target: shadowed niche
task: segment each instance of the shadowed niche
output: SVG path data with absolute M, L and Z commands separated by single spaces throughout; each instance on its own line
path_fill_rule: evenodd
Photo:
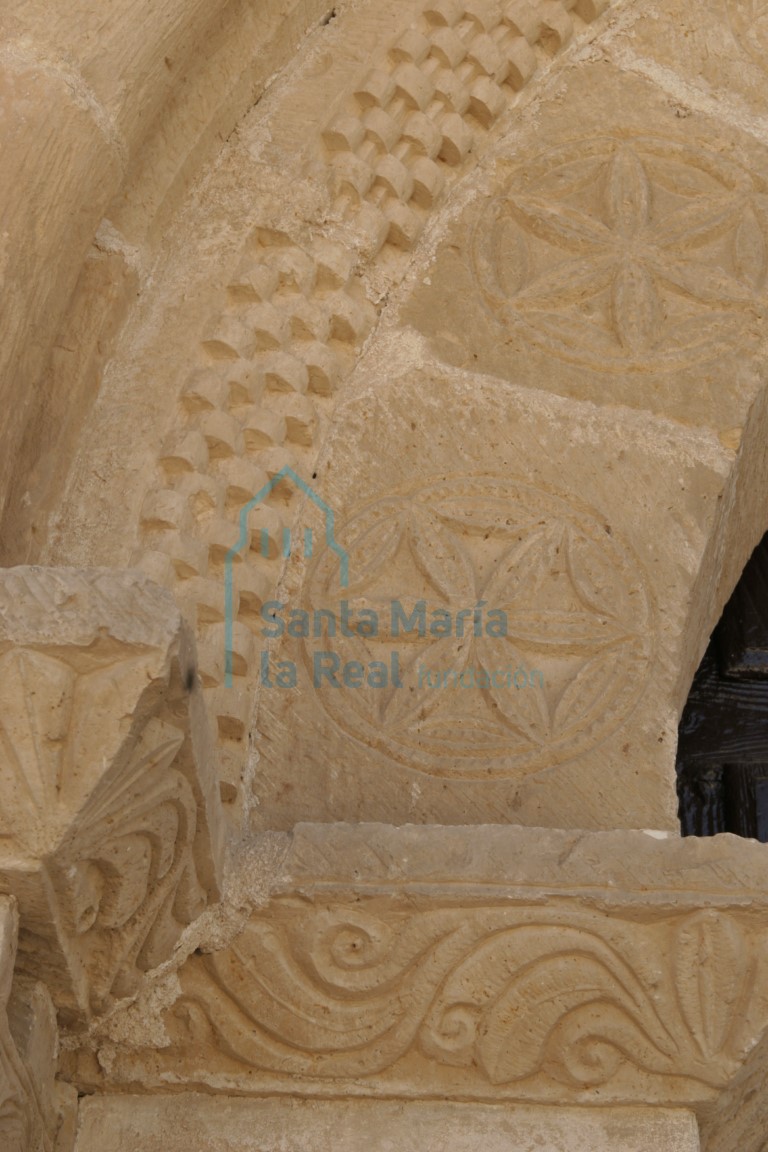
M 691 687 L 678 731 L 677 782 L 682 835 L 708 836 L 727 831 L 768 843 L 768 532 L 750 558 L 714 632 Z

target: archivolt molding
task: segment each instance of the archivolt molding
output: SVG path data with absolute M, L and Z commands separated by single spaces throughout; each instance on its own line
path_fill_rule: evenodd
M 374 349 L 383 364 L 403 332 L 403 358 L 434 373 L 425 388 L 445 397 L 453 383 L 437 379 L 436 359 L 519 387 L 601 405 L 607 416 L 599 433 L 559 408 L 563 441 L 570 446 L 593 435 L 604 457 L 609 434 L 626 484 L 647 514 L 675 432 L 664 420 L 685 422 L 686 475 L 677 492 L 680 456 L 669 467 L 679 507 L 660 496 L 669 519 L 656 536 L 630 522 L 632 498 L 593 476 L 587 454 L 575 452 L 561 491 L 590 477 L 585 500 L 637 557 L 637 574 L 658 579 L 649 595 L 669 621 L 663 646 L 650 625 L 644 639 L 661 654 L 644 708 L 625 723 L 644 681 L 648 652 L 619 668 L 621 654 L 606 652 L 592 665 L 566 666 L 545 702 L 533 692 L 514 703 L 535 751 L 530 776 L 546 771 L 578 744 L 579 763 L 595 782 L 612 755 L 635 779 L 616 805 L 621 823 L 638 819 L 632 788 L 652 792 L 638 766 L 659 762 L 658 804 L 642 821 L 671 828 L 675 820 L 671 770 L 674 718 L 662 685 L 685 644 L 679 617 L 697 568 L 708 590 L 713 578 L 706 540 L 722 531 L 713 510 L 728 484 L 745 404 L 757 384 L 750 364 L 724 389 L 708 356 L 739 339 L 754 345 L 765 299 L 765 195 L 759 167 L 728 130 L 724 147 L 713 121 L 680 123 L 665 90 L 611 65 L 611 35 L 598 39 L 607 58 L 558 71 L 556 99 L 536 105 L 499 149 L 440 219 L 447 232 L 429 268 L 427 247 L 410 257 L 426 221 L 469 170 L 525 84 L 598 9 L 549 3 L 399 5 L 396 19 L 413 22 L 371 53 L 373 18 L 365 4 L 342 11 L 328 33 L 348 69 L 341 69 L 321 42 L 252 120 L 228 158 L 254 157 L 247 192 L 211 198 L 219 227 L 234 203 L 234 230 L 254 201 L 244 249 L 225 235 L 231 262 L 218 307 L 205 320 L 154 475 L 146 476 L 155 447 L 134 457 L 147 485 L 132 562 L 173 591 L 199 637 L 201 679 L 218 732 L 225 798 L 263 799 L 262 818 L 288 828 L 296 817 L 287 780 L 280 811 L 274 797 L 296 755 L 279 742 L 282 732 L 299 730 L 289 704 L 268 733 L 272 700 L 261 701 L 262 765 L 244 754 L 258 684 L 262 604 L 288 585 L 283 543 L 303 500 L 284 482 L 249 517 L 247 545 L 234 562 L 233 688 L 225 687 L 225 558 L 238 537 L 238 512 L 287 465 L 310 483 L 355 366 L 355 396 L 374 381 L 377 355 L 364 355 L 386 294 L 409 271 L 408 300 L 394 298 Z M 307 717 L 319 738 L 302 763 L 323 752 L 334 773 L 341 758 L 327 753 L 338 732 L 349 760 L 374 753 L 391 769 L 383 782 L 420 819 L 436 818 L 434 798 L 398 785 L 419 757 L 393 765 L 390 714 L 381 722 L 378 697 L 353 733 L 338 714 Z M 502 475 L 523 451 L 513 437 L 548 439 L 539 460 L 530 452 L 524 466 L 540 477 L 557 450 L 542 418 L 540 430 L 505 422 L 495 459 L 476 438 L 460 468 L 482 459 L 485 474 Z M 546 781 L 511 782 L 503 795 L 479 777 L 472 774 L 492 816 L 520 803 L 518 819 L 554 823 Z M 622 405 L 660 416 L 658 429 L 645 425 L 658 464 L 626 459 Z M 426 436 L 402 462 L 405 473 L 454 474 L 454 461 L 433 452 Z M 385 498 L 397 481 L 380 471 L 375 489 L 364 461 L 355 475 L 364 500 Z M 333 502 L 340 515 L 353 514 L 359 499 L 336 483 Z M 300 115 L 313 101 L 325 108 L 301 145 Z M 420 341 L 436 335 L 462 346 L 458 360 Z M 172 377 L 185 353 L 178 331 L 164 365 Z M 371 457 L 379 448 L 358 423 L 354 449 Z M 602 718 L 629 684 L 606 743 Z M 610 818 L 601 810 L 573 818 L 591 826 Z M 397 821 L 402 812 L 385 806 L 372 813 Z M 342 815 L 372 814 L 365 799 Z M 203 287 L 189 294 L 200 317 Z M 543 559 L 532 578 L 554 576 Z M 395 369 L 379 391 L 393 394 Z M 564 737 L 554 755 L 551 728 Z M 571 612 L 555 642 L 575 624 Z M 515 412 L 529 409 L 518 390 Z M 413 314 L 422 302 L 429 324 Z M 444 306 L 449 284 L 455 312 Z M 451 272 L 466 276 L 456 290 Z
M 481 130 L 490 128 L 537 71 L 536 45 L 552 56 L 564 48 L 574 36 L 574 21 L 591 22 L 608 7 L 609 0 L 545 0 L 539 3 L 517 0 L 502 5 L 492 0 L 440 0 L 426 5 L 408 30 L 390 48 L 386 59 L 368 73 L 347 107 L 322 133 L 332 167 L 331 185 L 335 210 L 363 225 L 375 253 L 385 242 L 410 249 L 421 233 L 427 215 L 477 143 Z
M 9 0 L 4 4 L 0 69 L 4 81 L 2 143 L 6 170 L 13 173 L 0 190 L 0 282 L 4 282 L 0 385 L 7 415 L 1 435 L 0 492 L 5 563 L 38 559 L 48 515 L 56 501 L 117 329 L 137 296 L 133 260 L 122 256 L 138 250 L 142 274 L 152 266 L 161 248 L 163 231 L 187 188 L 326 11 L 325 0 L 253 5 L 247 0 L 125 0 L 107 25 L 78 0 L 34 3 Z M 104 220 L 119 233 L 122 247 L 107 271 L 97 271 Z
M 70 1022 L 106 1008 L 114 997 L 130 994 L 143 972 L 166 960 L 182 930 L 217 895 L 222 850 L 217 791 L 204 715 L 195 682 L 194 649 L 169 596 L 135 573 L 21 568 L 6 570 L 0 582 L 0 657 L 4 685 L 0 703 L 0 887 L 18 897 L 22 918 L 19 971 L 46 980 L 64 1018 Z
M 254 636 L 261 606 L 274 592 L 283 559 L 283 536 L 295 511 L 297 493 L 288 483 L 248 516 L 249 545 L 235 558 L 233 668 L 238 687 L 224 690 L 224 561 L 238 537 L 238 513 L 285 466 L 305 472 L 317 451 L 320 429 L 332 397 L 350 370 L 376 315 L 354 273 L 352 255 L 340 245 L 320 239 L 306 248 L 267 228 L 255 230 L 228 287 L 228 308 L 211 320 L 201 342 L 206 365 L 193 371 L 182 388 L 179 425 L 166 440 L 160 460 L 161 484 L 149 491 L 141 510 L 142 547 L 133 559 L 152 577 L 173 588 L 186 616 L 197 623 L 201 675 L 223 739 L 241 740 L 246 730 L 251 704 L 247 678 L 254 668 Z
M 273 595 L 283 566 L 282 538 L 297 509 L 296 493 L 286 483 L 249 517 L 251 549 L 237 559 L 234 598 L 233 670 L 237 687 L 224 690 L 224 559 L 237 538 L 236 517 L 241 507 L 287 464 L 308 478 L 337 392 L 350 373 L 378 314 L 365 295 L 356 248 L 370 261 L 386 246 L 409 250 L 483 138 L 545 61 L 568 45 L 577 30 L 606 10 L 609 0 L 513 0 L 503 6 L 490 0 L 439 0 L 418 10 L 411 26 L 383 55 L 322 132 L 327 176 L 338 240 L 301 241 L 267 224 L 254 228 L 227 286 L 225 307 L 212 316 L 201 336 L 200 363 L 185 381 L 179 401 L 178 422 L 161 450 L 158 474 L 141 508 L 141 542 L 132 562 L 173 590 L 184 611 L 197 626 L 203 684 L 222 741 L 238 758 L 251 711 L 260 605 Z M 269 541 L 268 556 L 260 555 L 264 530 Z M 354 243 L 342 241 L 347 230 Z
M 760 866 L 745 848 L 678 847 L 649 863 L 638 834 L 620 837 L 621 866 L 601 874 L 605 841 L 584 837 L 590 867 L 572 865 L 582 845 L 559 838 L 538 879 L 531 870 L 550 842 L 503 830 L 530 853 L 524 864 L 496 830 L 447 830 L 448 852 L 429 873 L 409 832 L 389 844 L 363 829 L 356 846 L 317 832 L 295 843 L 291 867 L 234 942 L 216 952 L 192 955 L 178 970 L 179 996 L 163 1015 L 167 1046 L 101 1050 L 107 1083 L 214 1087 L 308 1095 L 459 1095 L 466 1099 L 707 1105 L 732 1083 L 768 1026 L 768 921 Z M 221 849 L 218 801 L 190 638 L 167 597 L 132 574 L 14 569 L 0 581 L 0 660 L 6 672 L 0 703 L 0 811 L 15 814 L 0 830 L 0 887 L 17 895 L 24 916 L 19 970 L 33 976 L 42 962 L 63 1019 L 76 1025 L 136 993 L 145 974 L 169 956 L 183 929 L 218 895 Z M 201 638 L 199 673 L 223 741 L 242 742 L 247 730 L 260 606 L 273 594 L 282 569 L 282 535 L 296 513 L 296 494 L 278 490 L 250 520 L 249 552 L 236 565 L 234 671 L 241 689 L 224 690 L 224 560 L 237 535 L 237 511 L 287 465 L 309 471 L 334 404 L 378 316 L 349 245 L 317 236 L 298 238 L 264 223 L 254 229 L 227 287 L 226 300 L 200 335 L 200 363 L 183 385 L 177 426 L 162 447 L 160 476 L 143 503 L 137 564 L 174 591 Z M 608 0 L 514 0 L 503 7 L 481 0 L 441 0 L 424 8 L 322 134 L 337 238 L 347 224 L 364 261 L 411 248 L 475 146 L 535 72 L 537 60 L 567 45 L 576 25 L 603 12 Z M 9 1147 L 50 1149 L 50 1144 L 0 1011 L 0 1132 Z M 736 219 L 731 202 L 718 217 L 711 202 L 690 225 L 721 237 L 734 230 L 735 275 L 761 291 L 764 279 L 763 189 L 746 181 L 736 192 L 760 197 Z M 629 260 L 616 277 L 611 341 L 644 354 L 659 301 L 652 275 Z M 641 145 L 598 157 L 613 193 L 607 205 L 623 238 L 642 229 L 650 193 Z M 546 205 L 517 200 L 513 214 L 525 231 L 557 247 L 606 241 L 583 217 L 554 228 Z M 440 538 L 423 548 L 424 522 L 411 529 L 423 568 L 445 562 Z M 638 609 L 627 628 L 645 669 L 644 616 Z M 512 294 L 496 278 L 490 306 L 504 311 Z M 591 545 L 591 524 L 568 537 L 576 552 Z M 547 288 L 561 299 L 574 285 L 566 274 Z M 686 890 L 668 874 L 681 861 L 688 869 Z M 599 688 L 611 694 L 613 666 L 606 663 Z M 595 592 L 583 578 L 579 592 L 592 609 Z M 0 968 L 7 959 L 1 906 Z M 631 589 L 645 611 L 643 580 Z

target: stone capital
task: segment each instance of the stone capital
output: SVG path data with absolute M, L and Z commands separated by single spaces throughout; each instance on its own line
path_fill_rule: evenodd
M 142 972 L 167 959 L 181 931 L 218 893 L 222 848 L 222 828 L 210 737 L 196 679 L 194 645 L 170 595 L 136 572 L 21 567 L 0 573 L 0 890 L 17 896 L 21 917 L 19 971 L 45 980 L 64 1019 L 71 1021 L 105 1009 L 114 997 L 130 994 Z

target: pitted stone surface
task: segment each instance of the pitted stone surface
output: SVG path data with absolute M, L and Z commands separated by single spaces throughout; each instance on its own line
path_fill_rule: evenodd
M 645 1152 L 651 1146 L 658 1152 L 699 1152 L 695 1119 L 687 1112 L 643 1109 L 573 1110 L 500 1109 L 455 1104 L 351 1103 L 341 1106 L 324 1102 L 254 1101 L 188 1095 L 171 1097 L 93 1097 L 84 1104 L 76 1152 L 103 1152 L 104 1148 L 119 1147 L 122 1152 L 184 1152 L 193 1140 L 195 1152 L 358 1152 L 362 1146 L 378 1152 L 474 1152 L 481 1147 L 488 1152 L 604 1152 Z
M 7 554 L 67 564 L 137 567 L 147 576 L 29 569 L 0 580 L 0 879 L 22 909 L 17 981 L 0 1024 L 11 1089 L 0 1127 L 13 1152 L 57 1152 L 72 1150 L 75 1088 L 107 1095 L 82 1104 L 82 1147 L 206 1145 L 213 1150 L 413 1146 L 601 1148 L 696 1148 L 695 1109 L 707 1152 L 757 1152 L 764 1140 L 768 992 L 764 847 L 723 838 L 706 844 L 676 839 L 675 730 L 689 682 L 720 611 L 766 521 L 768 394 L 764 386 L 768 221 L 764 0 L 649 0 L 344 0 L 339 4 L 121 0 L 111 22 L 87 0 L 8 0 L 0 57 L 5 210 L 0 232 L 7 421 L 0 484 Z M 380 614 L 380 633 L 264 635 L 275 614 L 340 608 Z M 224 900 L 215 905 L 223 846 L 217 792 L 228 804 L 231 857 Z M 72 1085 L 52 1087 L 55 1003 L 66 1026 L 61 1064 Z M 409 618 L 425 609 L 426 635 L 393 635 L 391 601 Z M 310 684 L 321 643 L 345 674 Z M 334 548 L 307 484 L 334 515 Z M 348 581 L 338 589 L 339 547 L 346 552 Z M 109 1093 L 159 1093 L 156 1105 Z

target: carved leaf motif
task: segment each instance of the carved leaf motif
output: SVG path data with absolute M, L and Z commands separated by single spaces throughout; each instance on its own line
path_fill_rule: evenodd
M 763 198 L 751 173 L 718 155 L 653 137 L 639 136 L 630 141 L 598 137 L 553 150 L 550 168 L 539 162 L 532 180 L 524 169 L 503 197 L 491 202 L 485 221 L 475 229 L 475 248 L 489 247 L 490 221 L 507 210 L 528 237 L 528 272 L 524 287 L 504 298 L 496 284 L 493 300 L 486 298 L 501 325 L 515 324 L 534 341 L 559 354 L 609 366 L 631 359 L 644 363 L 665 361 L 664 368 L 708 357 L 720 349 L 707 324 L 699 322 L 697 339 L 678 301 L 669 299 L 671 291 L 707 307 L 745 311 L 757 291 L 764 292 L 768 262 L 768 229 L 757 206 Z M 733 272 L 721 268 L 723 243 L 734 249 Z M 578 258 L 552 267 L 558 248 Z M 599 298 L 606 287 L 610 289 L 608 309 Z M 488 276 L 479 275 L 481 287 L 490 292 Z M 731 341 L 739 317 L 730 315 Z M 740 225 L 748 203 L 752 210 Z M 584 194 L 590 183 L 594 194 Z
M 71 937 L 70 947 L 91 970 L 89 992 L 92 1010 L 100 1011 L 110 994 L 128 995 L 133 989 L 137 971 L 166 958 L 186 921 L 181 906 L 190 903 L 191 889 L 178 897 L 184 885 L 197 887 L 197 912 L 203 898 L 196 881 L 192 850 L 196 828 L 196 804 L 188 779 L 172 766 L 185 738 L 179 729 L 156 718 L 147 723 L 133 749 L 129 762 L 105 777 L 83 808 L 78 828 L 67 847 L 50 865 L 55 887 L 61 894 L 61 917 Z M 98 967 L 92 964 L 94 954 L 99 956 Z
M 519 601 L 530 603 L 536 596 L 544 580 L 555 572 L 562 571 L 565 566 L 565 524 L 558 520 L 553 520 L 528 532 L 523 540 L 515 544 L 500 557 L 483 594 L 491 608 L 509 609 Z
M 157 827 L 153 818 L 151 835 L 123 835 L 101 849 L 98 860 L 106 889 L 106 896 L 101 903 L 99 919 L 100 927 L 115 929 L 123 927 L 140 906 L 146 895 L 153 878 L 153 843 L 158 846 L 160 851 L 174 850 L 178 828 L 174 827 L 170 843 L 161 839 L 162 835 L 171 830 L 166 827 Z
M 368 529 L 354 542 L 350 564 L 350 580 L 348 588 L 343 591 L 346 598 L 361 595 L 380 577 L 397 552 L 403 535 L 403 524 L 396 515 L 391 518 L 377 521 L 375 525 Z M 333 605 L 337 604 L 339 596 L 339 585 L 338 576 L 334 571 L 329 578 L 326 590 Z M 318 604 L 313 607 L 322 607 Z
M 169 778 L 168 770 L 180 749 L 184 739 L 183 733 L 176 727 L 155 718 L 146 725 L 136 743 L 130 763 L 121 773 L 106 777 L 90 798 L 81 816 L 82 828 L 79 840 L 81 844 L 99 844 L 103 837 L 113 841 L 112 827 L 116 823 L 124 833 L 128 833 L 134 820 L 142 821 L 148 811 L 153 811 L 153 806 L 150 797 L 161 792 Z
M 41 1089 L 50 1087 L 38 1079 L 37 1070 L 27 1066 L 14 1042 L 11 1033 L 7 1011 L 16 958 L 18 918 L 10 903 L 6 900 L 0 908 L 0 1148 L 14 1152 L 52 1152 L 52 1141 L 45 1131 L 44 1116 L 49 1115 L 48 1102 L 42 1098 Z
M 676 939 L 675 966 L 677 993 L 683 1015 L 705 1059 L 712 1059 L 724 1048 L 734 1023 L 733 1008 L 741 996 L 748 978 L 747 955 L 743 934 L 738 924 L 730 917 L 710 910 L 697 913 L 685 919 L 680 926 Z
M 509 637 L 523 644 L 532 644 L 539 648 L 571 648 L 576 645 L 581 649 L 594 649 L 625 639 L 625 630 L 617 626 L 609 617 L 588 611 L 559 611 L 551 609 L 547 610 L 517 611 L 509 621 L 508 630 Z
M 512 730 L 523 735 L 527 741 L 537 745 L 544 744 L 550 735 L 551 721 L 545 689 L 537 682 L 516 688 L 514 684 L 514 672 L 520 668 L 524 669 L 526 675 L 533 670 L 522 654 L 509 641 L 500 638 L 484 637 L 478 646 L 483 668 L 490 672 L 510 669 L 513 678 L 511 687 L 497 678 L 484 692 L 489 697 L 498 713 Z
M 556 732 L 563 732 L 576 723 L 586 723 L 594 714 L 603 711 L 615 694 L 617 679 L 621 676 L 622 666 L 622 654 L 616 651 L 608 650 L 599 653 L 583 665 L 577 674 L 567 686 L 555 709 L 553 728 Z
M 567 550 L 568 568 L 574 588 L 584 605 L 601 616 L 602 632 L 606 639 L 611 638 L 610 618 L 622 622 L 625 628 L 633 632 L 637 629 L 637 614 L 639 606 L 635 603 L 622 572 L 609 560 L 608 553 L 582 532 L 569 528 Z
M 475 575 L 471 562 L 456 536 L 428 509 L 421 507 L 413 507 L 409 523 L 409 541 L 412 553 L 420 570 L 445 601 L 467 607 L 472 607 L 475 597 Z
M 182 978 L 186 1001 L 197 1000 L 230 1052 L 251 1065 L 319 1076 L 358 1076 L 373 1073 L 394 1063 L 411 1046 L 433 994 L 436 974 L 448 970 L 467 945 L 462 943 L 463 927 L 444 917 L 407 917 L 397 933 L 362 909 L 319 912 L 317 928 L 304 917 L 285 923 L 285 916 L 251 922 L 233 946 L 203 962 L 188 964 Z M 362 952 L 363 964 L 348 962 Z
M 410 901 L 383 901 L 380 893 L 327 904 L 327 885 L 318 903 L 305 889 L 272 901 L 269 910 L 255 914 L 233 944 L 210 957 L 191 957 L 180 972 L 183 997 L 171 1011 L 171 1025 L 190 1011 L 201 1012 L 199 1037 L 245 1067 L 268 1070 L 282 1076 L 362 1077 L 395 1067 L 417 1044 L 421 1057 L 464 1070 L 469 1086 L 478 1079 L 505 1085 L 533 1078 L 531 1099 L 553 1078 L 577 1089 L 607 1084 L 624 1065 L 662 1076 L 689 1078 L 709 1087 L 721 1087 L 734 1072 L 734 1054 L 729 1050 L 730 1023 L 741 1026 L 747 1013 L 758 1011 L 748 1024 L 744 1053 L 762 1031 L 766 999 L 756 991 L 737 920 L 712 911 L 697 913 L 671 925 L 660 908 L 645 904 L 645 914 L 583 913 L 571 902 L 560 906 L 462 903 L 414 909 Z M 400 863 L 389 860 L 390 875 L 399 892 Z M 694 989 L 698 980 L 705 983 L 687 999 L 681 988 Z
M 618 148 L 608 165 L 607 188 L 608 216 L 613 228 L 625 236 L 635 235 L 648 221 L 651 202 L 651 190 L 644 167 L 638 156 L 631 148 L 625 146 Z
M 510 210 L 524 227 L 534 235 L 551 244 L 578 254 L 593 254 L 594 248 L 607 248 L 611 242 L 611 232 L 599 221 L 563 203 L 549 203 L 536 197 L 516 196 L 510 203 Z
M 606 558 L 598 555 L 598 548 L 577 536 L 575 549 L 573 532 L 561 523 L 554 523 L 530 533 L 526 541 L 513 547 L 500 559 L 483 594 L 488 604 L 508 610 L 508 636 L 522 642 L 545 646 L 575 645 L 594 647 L 617 642 L 626 636 L 627 628 L 615 620 L 609 608 L 626 606 L 629 618 L 634 619 L 626 594 L 614 596 L 616 581 L 623 585 L 626 575 L 615 571 Z M 561 581 L 567 574 L 573 606 L 564 604 L 560 607 L 524 607 L 539 595 L 545 579 L 557 573 Z M 561 604 L 566 594 L 565 581 L 560 588 L 557 603 Z
M 92 928 L 99 914 L 106 883 L 105 877 L 101 869 L 93 861 L 78 861 L 70 870 L 70 895 L 72 910 L 72 925 L 75 935 L 82 935 Z
M 378 730 L 382 724 L 382 709 L 390 693 L 387 689 L 370 685 L 366 674 L 358 687 L 337 688 L 327 680 L 320 680 L 317 690 L 321 697 L 343 691 L 346 707 L 362 718 L 365 723 Z M 376 649 L 374 641 L 367 642 L 357 634 L 347 637 L 337 635 L 334 639 L 330 639 L 323 645 L 326 650 L 335 654 L 343 665 L 357 660 L 368 672 L 371 660 L 380 660 L 386 663 L 388 659 L 386 649 Z
M 755 216 L 764 239 L 768 230 L 768 194 L 764 193 L 752 192 L 748 202 Z
M 30 1126 L 25 1106 L 18 1089 L 14 1090 L 13 1086 L 0 1068 L 0 1145 L 5 1152 L 30 1152 Z
M 724 181 L 721 177 L 717 177 L 695 162 L 699 157 L 694 157 L 692 163 L 683 152 L 677 160 L 674 153 L 670 153 L 664 144 L 650 142 L 643 156 L 647 173 L 652 184 L 681 197 L 696 198 L 725 196 L 723 187 Z M 732 177 L 732 171 L 727 174 Z
M 487 537 L 493 536 L 501 538 L 527 535 L 533 526 L 533 522 L 539 520 L 541 516 L 540 509 L 530 508 L 524 506 L 511 508 L 507 505 L 500 504 L 497 509 L 469 510 L 448 504 L 439 509 L 440 519 L 446 526 L 462 535 L 472 534 Z
M 684 294 L 702 302 L 721 306 L 751 304 L 753 297 L 751 289 L 741 284 L 737 280 L 716 268 L 692 261 L 685 262 L 666 259 L 656 266 L 657 275 Z
M 762 285 L 765 276 L 766 250 L 765 237 L 754 210 L 748 205 L 740 220 L 734 236 L 734 262 L 738 276 L 756 290 Z
M 587 155 L 582 155 L 577 159 L 550 170 L 537 180 L 535 186 L 538 194 L 543 198 L 563 200 L 595 185 L 600 178 L 604 165 L 602 154 L 589 155 L 587 150 Z
M 581 316 L 554 312 L 536 312 L 535 323 L 539 337 L 551 346 L 557 348 L 564 345 L 606 357 L 615 357 L 617 349 L 617 337 L 612 328 L 602 326 Z
M 418 762 L 420 770 L 446 771 L 432 756 L 448 761 L 450 773 L 471 778 L 489 771 L 491 757 L 511 776 L 522 759 L 525 772 L 546 761 L 548 747 L 558 741 L 551 715 L 567 681 L 597 652 L 610 648 L 622 651 L 623 668 L 636 676 L 637 688 L 628 688 L 625 675 L 617 678 L 609 697 L 621 707 L 605 706 L 606 724 L 616 725 L 644 684 L 648 607 L 642 571 L 594 514 L 586 515 L 553 493 L 541 493 L 517 481 L 465 476 L 433 481 L 380 503 L 389 518 L 413 516 L 413 537 L 398 555 L 397 571 L 385 570 L 375 598 L 351 600 L 353 612 L 370 605 L 379 615 L 376 637 L 337 635 L 332 646 L 341 660 L 390 662 L 392 650 L 397 650 L 404 687 L 322 684 L 318 701 L 339 727 L 370 747 L 393 751 L 402 760 Z M 402 625 L 423 599 L 428 629 L 438 607 L 449 610 L 454 633 L 461 608 L 466 637 L 443 637 L 402 631 Z M 567 697 L 563 708 L 570 733 L 570 705 L 577 709 L 582 691 L 588 712 L 604 681 L 596 676 L 577 686 L 574 701 Z M 403 603 L 398 636 L 389 625 L 389 603 L 406 589 L 410 594 Z M 541 673 L 522 690 L 507 689 L 504 672 Z M 494 682 L 458 679 L 471 663 L 473 670 L 503 674 Z M 577 738 L 591 744 L 601 723 L 590 715 L 590 725 L 579 728 Z M 315 657 L 314 646 L 303 643 L 303 657 L 310 671 Z M 506 616 L 506 637 L 487 635 L 501 626 L 500 612 Z M 471 613 L 477 609 L 482 635 L 475 636 Z M 366 505 L 359 519 L 370 525 L 371 507 Z M 439 574 L 428 589 L 421 573 Z M 603 672 L 603 662 L 596 662 L 591 671 Z
M 34 833 L 40 814 L 54 810 L 64 779 L 66 739 L 70 724 L 75 676 L 71 668 L 60 661 L 31 650 L 15 649 L 0 658 L 0 673 L 3 677 L 6 707 L 0 721 L 0 741 L 3 748 L 5 764 L 0 774 L 5 809 L 23 814 L 12 830 L 23 840 L 25 832 Z
M 291 1070 L 294 1074 L 356 1076 L 369 1074 L 389 1065 L 409 1044 L 416 1023 L 406 1019 L 396 997 L 381 995 L 367 998 L 361 1003 L 360 997 L 337 997 L 307 982 L 305 975 L 292 963 L 281 956 L 282 973 L 274 972 L 274 959 L 269 955 L 270 943 L 265 937 L 261 965 L 257 965 L 236 946 L 207 962 L 214 982 L 199 964 L 184 974 L 185 995 L 196 998 L 217 1032 L 225 1038 L 228 1051 L 252 1066 Z M 266 964 L 271 975 L 265 988 L 258 973 Z M 271 942 L 272 951 L 277 949 L 277 940 Z
M 443 699 L 446 692 L 455 691 L 443 673 L 459 676 L 466 666 L 473 644 L 469 637 L 447 636 L 424 647 L 418 645 L 415 652 L 401 654 L 402 688 L 391 685 L 380 693 L 382 719 L 387 727 L 418 729 L 418 721 L 432 714 Z M 437 679 L 436 686 L 430 686 Z M 424 671 L 418 671 L 421 665 Z
M 487 1020 L 480 1030 L 478 1054 L 491 1083 L 500 1084 L 522 1079 L 535 1073 L 542 1066 L 550 1039 L 561 1021 L 578 1010 L 594 1005 L 615 1004 L 631 1012 L 627 997 L 614 975 L 592 956 L 564 954 L 545 958 L 516 977 L 505 992 L 486 1013 Z M 609 1063 L 607 1068 L 599 1065 L 586 1082 L 593 1085 L 605 1082 L 617 1067 Z M 639 1029 L 634 1027 L 628 1011 L 624 1045 L 630 1050 L 638 1038 Z
M 615 327 L 620 343 L 628 351 L 638 355 L 654 348 L 662 315 L 661 303 L 652 277 L 644 266 L 632 261 L 625 261 L 619 266 L 614 279 L 612 291 L 612 309 Z
M 487 278 L 490 283 L 495 282 L 500 296 L 508 298 L 514 296 L 527 281 L 529 259 L 527 247 L 524 237 L 517 225 L 508 215 L 504 214 L 498 218 L 494 226 L 490 231 L 486 252 Z
M 543 1072 L 580 1085 L 605 1083 L 623 1060 L 657 1071 L 668 1067 L 679 1054 L 648 993 L 620 955 L 592 932 L 561 926 L 529 924 L 484 936 L 440 986 L 440 991 L 422 1031 L 422 1047 L 435 1057 L 445 1059 L 443 1022 L 455 1006 L 474 1009 L 478 1020 L 476 1052 L 472 1053 L 452 1045 L 448 1055 L 450 1063 L 479 1063 L 492 1083 L 506 1083 Z
M 516 305 L 523 309 L 551 309 L 589 299 L 604 289 L 610 282 L 614 264 L 609 256 L 598 256 L 590 259 L 582 259 L 563 262 L 536 278 L 530 286 L 519 293 L 516 299 Z
M 655 230 L 653 238 L 655 244 L 663 248 L 676 248 L 687 249 L 700 247 L 720 238 L 733 228 L 741 203 L 740 199 L 732 194 L 700 198 L 678 209 L 661 222 Z
M 183 921 L 174 915 L 177 906 L 176 893 L 173 888 L 162 889 L 162 897 L 147 918 L 150 922 L 145 937 L 139 931 L 131 941 L 132 946 L 128 954 L 129 958 L 135 954 L 135 967 L 138 972 L 146 972 L 160 965 L 172 952 L 184 925 Z M 135 987 L 134 973 L 118 970 L 113 986 L 113 995 L 131 994 Z
M 401 685 L 396 685 L 389 676 L 387 685 L 378 686 L 369 684 L 367 676 L 373 659 L 383 662 L 389 675 L 390 666 L 388 650 L 376 647 L 373 641 L 367 642 L 357 636 L 338 638 L 332 647 L 342 662 L 357 661 L 365 667 L 366 675 L 361 686 L 348 689 L 346 696 L 349 708 L 354 710 L 372 727 L 399 730 L 415 728 L 437 708 L 447 688 L 441 680 L 438 687 L 430 687 L 437 673 L 449 672 L 459 674 L 465 666 L 472 647 L 471 637 L 447 636 L 438 640 L 420 639 L 410 643 L 404 641 L 397 647 Z M 426 675 L 426 671 L 434 673 L 430 679 Z M 328 691 L 336 691 L 329 686 Z

